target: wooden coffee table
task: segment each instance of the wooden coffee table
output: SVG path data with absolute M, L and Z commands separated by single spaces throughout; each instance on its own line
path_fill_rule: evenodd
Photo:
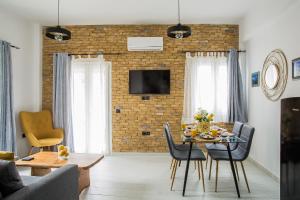
M 100 154 L 95 154 L 75 153 L 71 153 L 68 160 L 62 160 L 58 159 L 57 152 L 50 152 L 45 151 L 30 155 L 34 157 L 34 159 L 30 161 L 22 161 L 21 159 L 16 161 L 16 165 L 19 166 L 31 167 L 31 176 L 42 176 L 47 174 L 51 172 L 51 168 L 58 168 L 68 164 L 73 164 L 78 165 L 79 173 L 79 192 L 86 188 L 90 186 L 90 176 L 89 169 L 100 161 L 104 156 Z

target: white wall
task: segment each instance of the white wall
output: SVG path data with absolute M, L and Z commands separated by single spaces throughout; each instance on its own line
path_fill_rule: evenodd
M 15 113 L 16 118 L 17 134 L 16 138 L 17 142 L 18 155 L 23 156 L 27 154 L 29 147 L 26 138 L 22 138 L 22 133 L 21 131 L 18 113 L 23 110 L 36 111 L 40 109 L 41 99 L 41 92 L 40 88 L 41 84 L 40 78 L 41 78 L 40 62 L 41 42 L 40 26 L 26 21 L 19 17 L 10 15 L 0 10 L 0 39 L 7 41 L 21 48 L 18 50 L 11 47 L 12 55 L 13 77 L 14 103 Z
M 249 69 L 250 77 L 252 72 L 261 71 L 265 59 L 269 52 L 275 49 L 281 49 L 286 55 L 288 63 L 288 80 L 286 88 L 281 98 L 300 96 L 300 81 L 292 80 L 291 75 L 292 71 L 291 64 L 291 60 L 300 57 L 300 28 L 299 24 L 300 16 L 300 1 L 293 0 L 281 1 L 274 0 L 274 4 L 266 5 L 266 7 L 252 10 L 241 23 L 241 46 L 247 50 L 247 65 Z M 273 174 L 278 177 L 280 176 L 280 100 L 273 102 L 267 99 L 264 95 L 260 87 L 249 87 L 249 124 L 254 126 L 256 129 L 250 156 Z

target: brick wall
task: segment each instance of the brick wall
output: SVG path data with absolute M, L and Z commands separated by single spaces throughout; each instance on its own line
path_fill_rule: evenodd
M 60 43 L 44 37 L 43 42 L 43 109 L 52 109 L 52 53 L 57 52 L 80 53 L 95 53 L 100 50 L 111 53 L 125 53 L 121 55 L 108 55 L 104 56 L 106 60 L 112 62 L 112 107 L 120 106 L 122 109 L 120 114 L 113 112 L 112 116 L 113 138 L 113 151 L 118 152 L 132 151 L 135 152 L 161 152 L 166 150 L 166 142 L 162 132 L 162 126 L 164 122 L 169 121 L 176 140 L 179 140 L 180 126 L 183 104 L 184 74 L 185 55 L 177 52 L 184 50 L 226 50 L 230 48 L 238 48 L 239 38 L 238 25 L 191 25 L 192 29 L 192 36 L 188 38 L 180 40 L 171 39 L 166 36 L 167 25 L 101 25 L 97 26 L 69 26 L 68 28 L 72 33 L 72 40 Z M 140 96 L 132 95 L 128 95 L 128 71 L 131 69 L 162 69 L 171 69 L 171 91 L 170 95 L 163 95 L 151 96 L 150 101 L 142 101 Z M 164 51 L 160 52 L 127 52 L 127 36 L 164 36 Z M 151 132 L 151 136 L 142 136 L 142 130 L 146 129 Z

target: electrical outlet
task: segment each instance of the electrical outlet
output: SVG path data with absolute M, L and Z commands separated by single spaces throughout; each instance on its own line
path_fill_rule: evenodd
M 142 131 L 142 135 L 145 136 L 149 136 L 150 135 L 150 131 Z
M 120 106 L 116 106 L 115 109 L 116 114 L 117 113 L 121 113 L 121 107 Z
M 144 100 L 150 100 L 150 96 L 142 96 L 141 99 Z

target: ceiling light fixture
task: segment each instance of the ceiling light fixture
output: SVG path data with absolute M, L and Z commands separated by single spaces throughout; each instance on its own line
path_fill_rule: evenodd
M 190 36 L 191 34 L 191 29 L 190 27 L 185 25 L 181 25 L 180 20 L 181 22 L 180 13 L 180 0 L 178 0 L 178 24 L 174 26 L 172 26 L 167 29 L 167 33 L 168 37 L 179 39 L 185 38 Z
M 51 39 L 53 39 L 59 41 L 67 40 L 71 39 L 71 32 L 68 30 L 61 27 L 59 23 L 60 23 L 60 0 L 58 0 L 58 25 L 55 27 L 48 27 L 46 30 L 46 36 Z

